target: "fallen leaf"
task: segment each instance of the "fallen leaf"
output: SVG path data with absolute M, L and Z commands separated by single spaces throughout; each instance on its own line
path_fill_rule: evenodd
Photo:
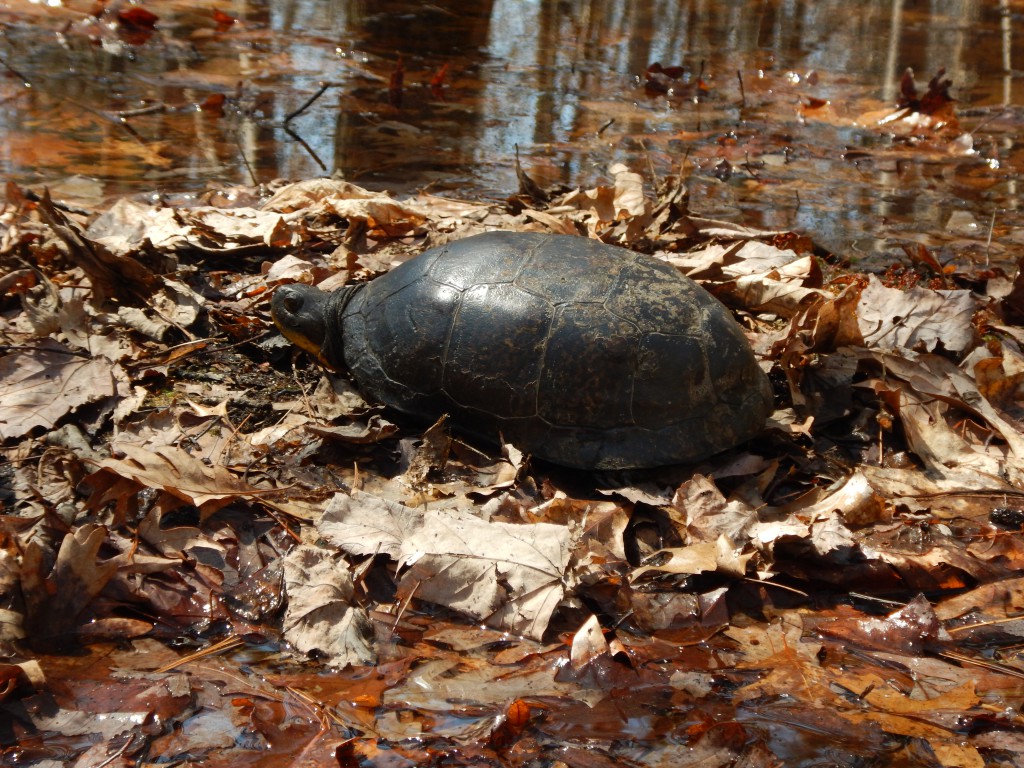
M 400 558 L 404 541 L 421 525 L 424 512 L 365 493 L 355 492 L 351 495 L 340 493 L 334 495 L 316 524 L 317 530 L 324 540 L 346 552 L 360 556 L 385 554 L 395 560 Z
M 486 522 L 471 514 L 455 510 L 429 511 L 423 513 L 422 524 L 402 544 L 399 563 L 406 568 L 399 583 L 400 595 L 418 598 L 443 605 L 481 620 L 490 626 L 504 628 L 537 639 L 542 637 L 552 613 L 562 598 L 569 583 L 566 571 L 569 560 L 569 533 L 566 527 L 542 523 L 526 525 Z
M 401 577 L 399 583 L 400 600 L 413 597 L 460 611 L 488 624 L 540 638 L 568 583 L 566 571 L 569 560 L 569 530 L 564 526 L 542 523 L 523 525 L 487 521 L 456 509 L 418 510 L 360 493 L 350 496 L 336 493 L 317 526 L 324 539 L 346 551 L 359 555 L 388 554 L 399 563 Z
M 915 287 L 905 291 L 885 287 L 874 275 L 870 275 L 856 308 L 858 323 L 866 346 L 887 350 L 899 348 L 931 352 L 941 343 L 942 348 L 954 352 L 963 352 L 973 343 L 975 335 L 972 319 L 979 305 L 968 290 L 931 290 Z
M 570 663 L 573 670 L 579 671 L 599 657 L 609 655 L 609 646 L 604 637 L 600 623 L 596 616 L 591 615 L 574 634 L 570 650 Z
M 167 445 L 150 450 L 127 443 L 120 443 L 119 448 L 125 455 L 124 459 L 108 458 L 99 463 L 99 468 L 84 481 L 93 488 L 89 504 L 94 508 L 99 508 L 111 501 L 117 501 L 122 510 L 129 501 L 126 486 L 110 479 L 120 478 L 138 486 L 160 490 L 165 495 L 164 512 L 188 502 L 199 508 L 203 519 L 240 497 L 252 497 L 262 492 L 220 466 L 207 464 L 179 448 Z
M 372 664 L 376 662 L 373 628 L 364 610 L 353 604 L 354 588 L 352 576 L 343 562 L 326 549 L 301 544 L 283 558 L 287 604 L 282 624 L 285 639 L 303 653 L 320 652 L 327 657 L 328 663 L 337 666 L 352 664 Z
M 22 590 L 25 594 L 27 614 L 25 627 L 28 641 L 36 648 L 42 650 L 52 649 L 70 643 L 82 612 L 89 609 L 94 598 L 100 593 L 117 570 L 118 564 L 111 560 L 101 561 L 97 555 L 107 536 L 107 528 L 93 524 L 85 524 L 63 537 L 51 573 L 42 573 L 42 553 L 35 541 L 31 544 L 23 565 Z
M 113 363 L 103 358 L 83 359 L 57 343 L 46 340 L 35 349 L 14 351 L 0 358 L 0 440 L 21 437 L 37 427 L 50 428 L 62 417 L 83 405 L 114 395 Z
M 916 655 L 949 639 L 928 601 L 922 594 L 903 607 L 884 618 L 846 619 L 837 619 L 819 624 L 817 628 L 818 632 L 865 649 Z

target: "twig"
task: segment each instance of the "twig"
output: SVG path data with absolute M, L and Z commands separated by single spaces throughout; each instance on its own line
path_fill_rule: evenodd
M 212 645 L 206 648 L 188 655 L 155 670 L 154 673 L 164 673 L 169 672 L 192 661 L 211 655 L 217 654 L 231 650 L 244 644 L 244 640 L 236 636 L 231 636 Z
M 328 82 L 322 82 L 318 90 L 298 108 L 284 117 L 284 124 L 287 125 L 290 121 L 299 116 L 309 109 L 334 83 Z
M 955 632 L 959 632 L 976 629 L 977 628 L 1021 621 L 1024 616 L 1015 616 L 1000 619 L 996 619 L 948 628 L 947 631 L 951 634 Z
M 246 168 L 251 180 L 253 186 L 259 186 L 259 183 L 252 167 L 250 164 L 236 130 L 234 137 L 235 143 L 239 151 L 242 161 Z
M 996 210 L 993 210 L 990 222 L 990 224 L 986 244 L 986 248 L 985 252 L 986 258 L 986 267 L 990 266 L 990 250 L 994 229 L 994 223 L 996 219 Z
M 946 651 L 940 651 L 936 655 L 944 659 L 957 662 L 963 665 L 972 665 L 995 672 L 1000 673 L 1019 678 L 1024 679 L 1024 670 L 1020 670 L 1012 667 L 974 658 L 961 653 Z
M 659 190 L 659 182 L 650 151 L 646 141 L 641 140 L 641 146 L 644 152 L 653 185 L 655 190 Z
M 33 88 L 34 86 L 30 80 L 20 72 L 12 67 L 4 57 L 0 56 L 0 64 L 10 73 L 21 80 L 25 88 Z
M 748 577 L 744 577 L 744 581 L 760 586 L 769 586 L 793 593 L 805 598 L 809 597 L 809 594 L 793 587 L 775 582 L 761 580 Z
M 314 150 L 309 146 L 301 136 L 289 128 L 286 121 L 283 127 L 284 131 L 298 143 L 310 156 L 313 159 L 323 172 L 327 172 L 327 167 L 321 160 Z
M 696 108 L 697 118 L 697 123 L 696 130 L 699 134 L 701 130 L 701 104 L 700 93 L 701 85 L 703 82 L 703 75 L 705 64 L 706 63 L 702 60 L 699 68 L 695 93 L 694 100 Z

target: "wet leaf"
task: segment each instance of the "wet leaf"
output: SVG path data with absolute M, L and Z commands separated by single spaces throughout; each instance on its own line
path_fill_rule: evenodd
M 862 619 L 838 619 L 818 626 L 818 632 L 867 649 L 916 655 L 927 649 L 936 647 L 949 638 L 924 595 L 920 595 L 904 607 L 883 619 L 870 618 Z
M 97 555 L 106 538 L 107 530 L 101 526 L 88 524 L 80 527 L 72 534 L 65 536 L 61 542 L 52 571 L 48 574 L 42 572 L 43 553 L 38 545 L 32 545 L 23 565 L 22 587 L 25 592 L 27 613 L 26 628 L 28 641 L 37 649 L 47 649 L 70 644 L 81 614 L 89 608 L 94 598 L 100 593 L 117 570 L 117 563 L 109 560 L 100 562 Z

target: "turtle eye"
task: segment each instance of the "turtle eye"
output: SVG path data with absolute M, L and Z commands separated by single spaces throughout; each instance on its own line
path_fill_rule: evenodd
M 288 292 L 283 298 L 283 306 L 286 311 L 291 314 L 296 314 L 301 310 L 303 303 L 302 298 L 294 293 Z

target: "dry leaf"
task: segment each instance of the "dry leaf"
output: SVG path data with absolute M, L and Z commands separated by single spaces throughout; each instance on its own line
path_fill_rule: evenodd
M 128 488 L 122 483 L 110 480 L 111 476 L 129 481 L 138 486 L 160 490 L 173 500 L 164 507 L 164 512 L 186 502 L 199 508 L 203 519 L 240 497 L 251 497 L 260 493 L 258 489 L 246 483 L 224 468 L 216 465 L 208 465 L 179 448 L 168 445 L 149 450 L 127 443 L 120 443 L 119 448 L 125 455 L 124 459 L 109 458 L 100 462 L 98 470 L 85 481 L 94 489 L 89 504 L 95 509 L 114 499 L 124 504 Z
M 941 343 L 942 348 L 954 352 L 963 352 L 971 345 L 975 337 L 972 320 L 979 304 L 967 290 L 929 290 L 918 287 L 903 291 L 886 287 L 872 274 L 861 294 L 856 310 L 859 326 L 866 346 L 887 350 L 898 348 L 931 352 Z
M 326 549 L 305 545 L 297 546 L 283 559 L 286 589 L 288 600 L 282 625 L 285 639 L 301 652 L 308 653 L 318 651 L 327 657 L 328 663 L 337 666 L 352 664 L 372 664 L 376 662 L 376 652 L 373 646 L 374 635 L 372 626 L 364 610 L 354 604 L 354 588 L 352 576 L 343 562 Z
M 573 670 L 578 672 L 599 657 L 609 655 L 609 646 L 604 637 L 600 623 L 596 616 L 591 615 L 577 631 L 573 636 L 570 652 L 570 663 Z
M 317 526 L 324 539 L 356 555 L 387 553 L 404 569 L 399 585 L 400 595 L 436 603 L 463 612 L 490 625 L 540 638 L 566 587 L 569 552 L 569 535 L 567 527 L 542 523 L 523 525 L 487 522 L 469 513 L 453 509 L 416 510 L 360 493 L 350 497 L 337 493 Z
M 407 567 L 399 584 L 399 593 L 434 602 L 465 613 L 494 627 L 503 628 L 537 639 L 542 637 L 552 613 L 562 598 L 569 583 L 566 572 L 569 560 L 569 533 L 566 527 L 542 523 L 519 525 L 486 522 L 471 514 L 454 510 L 428 511 L 424 513 L 422 524 L 402 545 L 400 565 Z
M 12 352 L 0 358 L 0 440 L 20 437 L 38 427 L 50 428 L 63 416 L 85 404 L 112 396 L 115 392 L 112 363 L 104 358 L 83 359 L 55 342 L 45 341 L 36 349 Z

